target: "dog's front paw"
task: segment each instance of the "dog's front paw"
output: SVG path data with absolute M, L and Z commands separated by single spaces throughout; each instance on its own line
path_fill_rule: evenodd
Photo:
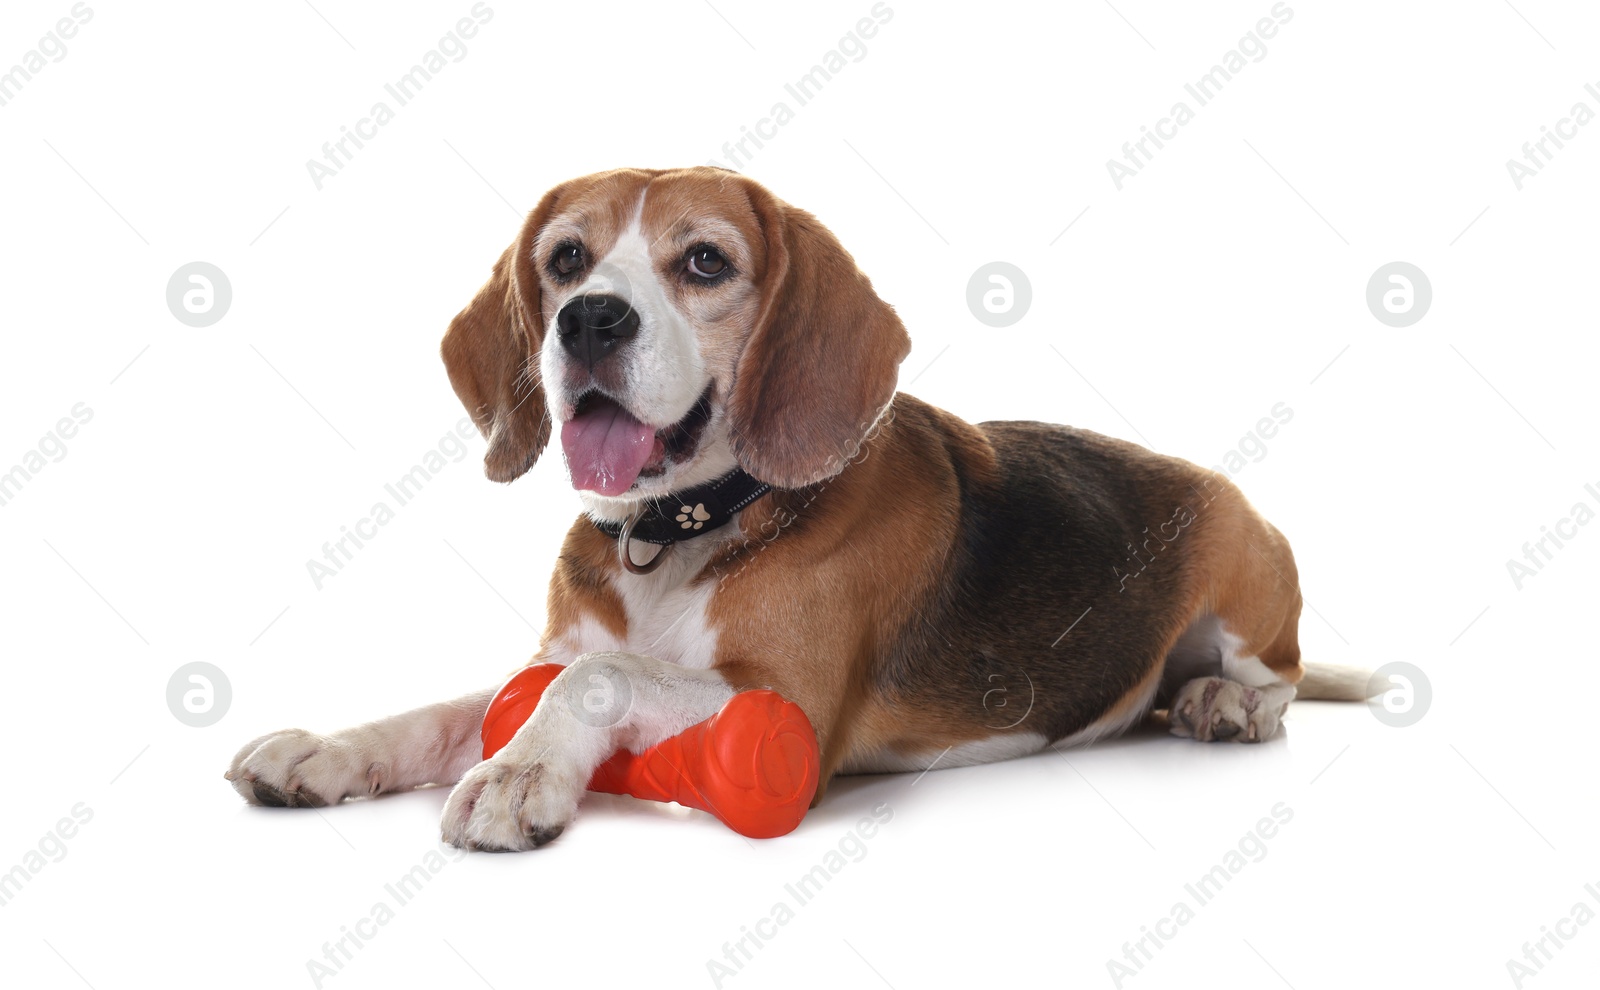
M 248 743 L 238 752 L 224 776 L 249 804 L 273 807 L 321 807 L 355 794 L 375 794 L 382 790 L 382 766 L 364 759 L 349 743 L 301 730 L 293 729 L 268 734 Z
M 500 851 L 521 851 L 539 847 L 557 838 L 574 816 L 587 781 L 548 757 L 523 763 L 498 756 L 477 765 L 456 785 L 443 811 L 441 826 L 443 840 L 455 846 L 475 850 Z

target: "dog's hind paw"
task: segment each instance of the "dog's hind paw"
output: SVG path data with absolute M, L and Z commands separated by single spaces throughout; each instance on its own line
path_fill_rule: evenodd
M 1207 742 L 1230 740 L 1255 744 L 1271 737 L 1278 729 L 1284 704 L 1273 704 L 1269 692 L 1217 677 L 1203 677 L 1188 681 L 1179 691 L 1169 708 L 1169 727 L 1173 734 Z

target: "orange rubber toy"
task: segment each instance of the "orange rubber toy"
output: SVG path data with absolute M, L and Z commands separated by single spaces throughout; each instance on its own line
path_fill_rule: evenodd
M 801 708 L 769 690 L 751 690 L 734 695 L 716 715 L 638 754 L 621 749 L 597 769 L 587 786 L 589 790 L 664 802 L 673 802 L 710 813 L 739 834 L 754 838 L 778 837 L 794 830 L 804 816 L 819 783 L 820 755 L 813 728 Z M 483 755 L 486 760 L 503 748 L 532 714 L 550 682 L 564 669 L 563 665 L 548 663 L 529 666 L 512 677 L 491 701 L 482 725 Z

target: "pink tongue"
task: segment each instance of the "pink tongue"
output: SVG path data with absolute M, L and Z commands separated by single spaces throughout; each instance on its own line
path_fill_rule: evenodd
M 652 453 L 655 441 L 655 430 L 635 418 L 620 406 L 610 401 L 595 401 L 591 408 L 563 424 L 561 440 L 574 489 L 589 490 L 607 496 L 621 495 L 631 488 Z

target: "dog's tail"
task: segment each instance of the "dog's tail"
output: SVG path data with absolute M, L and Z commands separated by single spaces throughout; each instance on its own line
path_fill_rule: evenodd
M 1392 686 L 1388 678 L 1384 676 L 1376 676 L 1370 671 L 1360 668 L 1338 665 L 1306 663 L 1303 677 L 1296 686 L 1296 697 L 1300 699 L 1346 701 L 1363 701 L 1383 693 Z

